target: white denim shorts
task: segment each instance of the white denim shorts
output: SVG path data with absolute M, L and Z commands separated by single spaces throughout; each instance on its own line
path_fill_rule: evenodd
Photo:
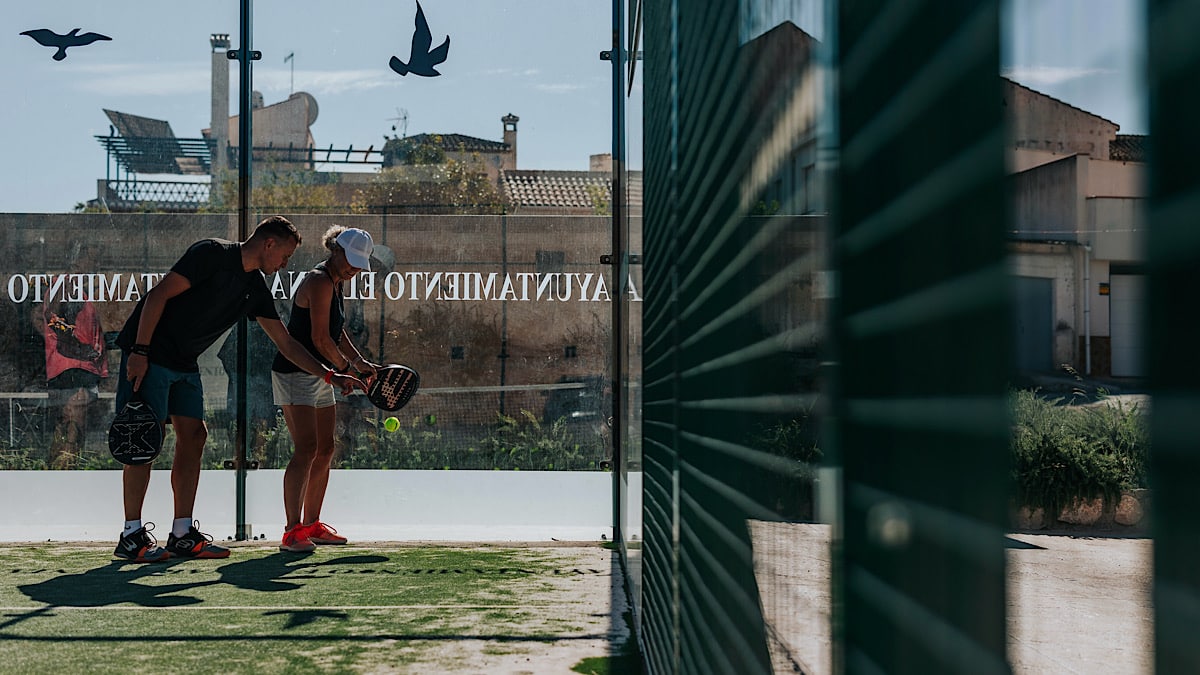
M 333 386 L 325 383 L 322 377 L 311 375 L 305 372 L 281 373 L 272 371 L 272 383 L 274 403 L 279 406 L 290 405 L 298 405 L 319 408 L 335 406 L 335 400 Z

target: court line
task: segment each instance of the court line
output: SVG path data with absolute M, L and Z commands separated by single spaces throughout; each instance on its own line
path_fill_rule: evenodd
M 318 605 L 296 606 L 229 606 L 197 604 L 173 606 L 138 605 L 104 606 L 48 605 L 16 607 L 16 606 L 0 607 L 0 611 L 29 611 L 46 609 L 59 610 L 99 610 L 103 611 L 160 610 L 220 610 L 224 611 L 261 610 L 284 611 L 371 610 L 406 609 L 512 609 L 553 607 L 574 604 L 591 604 L 580 602 L 550 602 L 538 604 L 494 605 L 464 605 L 444 604 L 404 605 L 376 605 L 334 606 Z

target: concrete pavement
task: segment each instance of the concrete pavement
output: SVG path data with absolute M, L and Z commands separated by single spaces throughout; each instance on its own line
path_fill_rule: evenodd
M 1152 543 L 1151 539 L 1089 536 L 1077 532 L 1068 534 L 1010 534 L 1008 538 L 1008 658 L 1014 673 L 1033 675 L 1068 673 L 1137 675 L 1153 673 Z M 756 572 L 775 672 L 823 675 L 831 672 L 829 526 L 812 524 L 752 523 Z

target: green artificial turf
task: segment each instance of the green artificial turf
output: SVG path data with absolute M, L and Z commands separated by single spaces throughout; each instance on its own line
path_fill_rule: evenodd
M 113 672 L 162 667 L 186 671 L 199 667 L 230 672 L 406 672 L 405 664 L 439 664 L 451 673 L 462 643 L 482 640 L 495 654 L 511 650 L 535 655 L 555 640 L 606 639 L 612 618 L 572 609 L 572 584 L 606 582 L 597 578 L 612 571 L 580 567 L 557 548 L 323 547 L 309 555 L 279 552 L 273 548 L 238 546 L 226 560 L 174 560 L 158 564 L 133 564 L 114 561 L 108 548 L 64 545 L 0 547 L 0 659 L 4 672 Z

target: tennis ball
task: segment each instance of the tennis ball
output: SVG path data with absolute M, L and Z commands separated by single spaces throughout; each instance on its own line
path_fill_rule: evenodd
M 385 419 L 383 424 L 385 429 L 389 432 L 394 432 L 398 429 L 400 425 L 399 421 L 396 417 L 392 416 Z

